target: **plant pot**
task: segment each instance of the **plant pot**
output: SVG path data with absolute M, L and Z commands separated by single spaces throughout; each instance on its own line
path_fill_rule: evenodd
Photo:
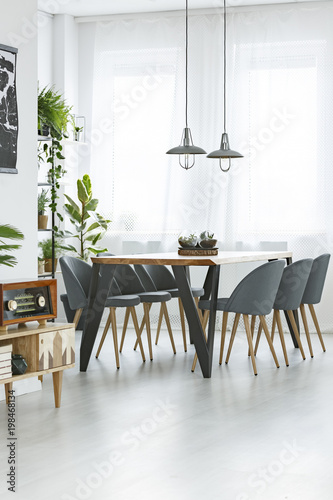
M 211 248 L 215 248 L 217 243 L 217 239 L 204 239 L 200 241 L 199 244 L 201 248 L 209 249 Z
M 45 259 L 45 272 L 52 272 L 52 259 Z M 58 258 L 54 259 L 54 271 L 56 270 L 57 264 Z
M 47 229 L 48 217 L 48 215 L 38 215 L 38 229 Z
M 73 140 L 79 142 L 80 140 L 81 135 L 81 131 L 73 131 Z
M 41 129 L 38 129 L 38 134 L 41 136 L 48 137 L 50 134 L 50 127 L 46 125 L 43 124 Z
M 38 260 L 38 274 L 43 274 L 45 271 L 45 261 L 43 260 Z

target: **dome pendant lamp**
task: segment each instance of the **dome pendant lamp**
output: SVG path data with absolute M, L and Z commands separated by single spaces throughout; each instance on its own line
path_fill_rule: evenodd
M 167 151 L 167 154 L 172 154 L 179 155 L 179 163 L 181 167 L 187 170 L 193 167 L 195 163 L 195 154 L 207 154 L 203 149 L 193 145 L 191 130 L 188 126 L 188 116 L 187 118 L 188 110 L 188 0 L 186 0 L 186 26 L 185 37 L 186 41 L 185 54 L 186 59 L 185 70 L 186 85 L 185 86 L 185 127 L 183 130 L 183 132 L 180 145 Z
M 214 151 L 207 155 L 208 158 L 219 158 L 220 168 L 223 172 L 229 172 L 231 165 L 231 158 L 241 158 L 244 156 L 239 153 L 230 149 L 228 135 L 226 131 L 226 0 L 224 0 L 224 41 L 223 45 L 224 61 L 224 93 L 223 97 L 224 101 L 224 131 L 222 134 L 220 149 Z

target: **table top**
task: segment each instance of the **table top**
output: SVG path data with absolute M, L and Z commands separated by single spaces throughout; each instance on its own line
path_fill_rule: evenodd
M 180 255 L 176 252 L 126 255 L 94 257 L 90 260 L 95 264 L 136 264 L 159 265 L 201 266 L 208 266 L 246 262 L 263 261 L 267 261 L 273 259 L 283 259 L 292 257 L 292 252 L 288 251 L 221 251 L 215 256 L 186 256 Z

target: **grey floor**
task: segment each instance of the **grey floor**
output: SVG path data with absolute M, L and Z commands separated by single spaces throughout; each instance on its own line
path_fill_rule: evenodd
M 98 361 L 93 357 L 86 373 L 80 373 L 78 366 L 64 373 L 62 408 L 54 409 L 51 376 L 45 377 L 43 390 L 17 398 L 17 438 L 18 478 L 15 496 L 7 491 L 7 416 L 4 402 L 0 403 L 1 432 L 0 437 L 0 493 L 2 499 L 55 500 L 91 499 L 138 500 L 256 500 L 331 500 L 333 496 L 333 411 L 332 391 L 333 371 L 333 335 L 326 335 L 327 353 L 322 353 L 317 337 L 313 336 L 315 358 L 302 361 L 299 351 L 293 348 L 290 338 L 286 336 L 290 363 L 289 369 L 284 366 L 280 349 L 276 345 L 281 367 L 277 370 L 266 345 L 263 341 L 257 356 L 258 376 L 253 375 L 244 337 L 240 334 L 234 346 L 229 365 L 218 366 L 218 335 L 212 377 L 204 380 L 198 367 L 194 375 L 190 370 L 193 357 L 193 346 L 183 353 L 180 333 L 176 332 L 177 355 L 173 355 L 166 333 L 162 332 L 160 344 L 154 348 L 154 361 L 142 364 L 140 357 L 132 348 L 133 333 L 129 332 L 122 356 L 120 370 L 116 370 L 110 336 L 107 340 Z M 81 335 L 77 334 L 77 354 Z

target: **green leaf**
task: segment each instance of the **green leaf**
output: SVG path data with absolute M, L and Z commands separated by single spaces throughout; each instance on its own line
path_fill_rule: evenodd
M 0 265 L 5 265 L 10 267 L 14 267 L 17 263 L 17 259 L 13 256 L 7 255 L 0 255 Z
M 64 195 L 69 202 L 70 204 L 74 209 L 75 210 L 79 213 L 80 213 L 80 209 L 79 207 L 72 198 L 65 194 Z
M 85 208 L 86 208 L 87 211 L 95 211 L 98 205 L 99 201 L 98 199 L 93 198 L 87 203 Z
M 12 245 L 8 244 L 0 244 L 0 251 L 8 250 L 12 251 L 10 250 L 20 249 L 21 247 L 21 245 L 17 245 L 13 244 Z
M 11 226 L 7 224 L 3 225 L 0 225 L 0 238 L 4 238 L 13 239 L 23 240 L 24 236 L 22 232 L 13 226 Z
M 77 192 L 78 198 L 81 202 L 82 203 L 86 204 L 89 200 L 89 195 L 83 182 L 79 179 L 78 178 L 77 185 Z
M 81 223 L 81 218 L 80 213 L 79 213 L 70 205 L 65 203 L 64 208 L 65 211 L 70 218 L 73 223 L 77 222 L 80 223 Z
M 98 222 L 94 222 L 91 226 L 88 227 L 87 232 L 88 232 L 100 227 L 100 224 Z
M 96 255 L 96 254 L 104 252 L 106 252 L 109 250 L 106 248 L 100 247 L 96 247 L 97 246 L 93 247 L 88 247 L 87 250 L 88 250 Z
M 82 181 L 88 194 L 89 198 L 91 198 L 92 194 L 92 187 L 90 178 L 88 174 L 85 174 L 83 177 Z

